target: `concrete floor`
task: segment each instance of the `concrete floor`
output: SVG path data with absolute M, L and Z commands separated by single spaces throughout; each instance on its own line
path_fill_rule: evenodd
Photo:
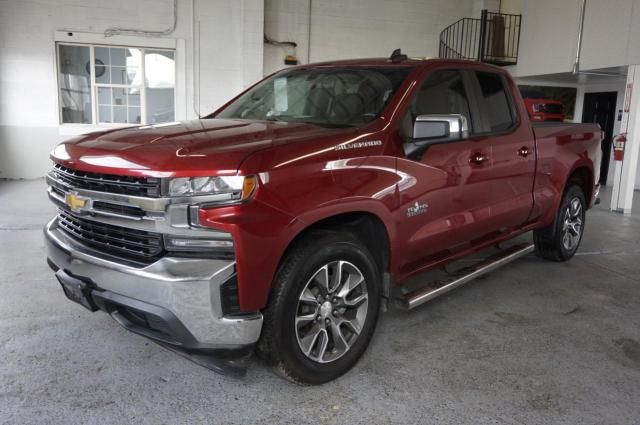
M 236 379 L 217 375 L 121 328 L 104 313 L 91 313 L 66 300 L 45 261 L 41 227 L 54 212 L 45 197 L 43 180 L 0 183 L 0 423 L 124 424 L 203 423 L 300 423 L 363 424 L 367 423 L 516 424 L 640 424 L 640 214 L 628 217 L 607 212 L 607 200 L 588 214 L 586 234 L 579 255 L 568 263 L 554 264 L 528 256 L 413 312 L 392 311 L 382 316 L 375 336 L 363 359 L 350 373 L 334 382 L 320 387 L 297 387 L 273 375 L 258 362 L 252 360 L 246 379 Z

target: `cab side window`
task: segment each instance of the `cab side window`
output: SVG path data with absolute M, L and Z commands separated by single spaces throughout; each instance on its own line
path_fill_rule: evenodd
M 486 127 L 488 132 L 500 132 L 510 129 L 515 123 L 515 119 L 512 104 L 506 90 L 503 77 L 495 73 L 476 71 L 476 75 L 480 90 L 480 98 L 478 99 L 479 109 L 485 114 Z
M 472 133 L 473 126 L 468 97 L 462 76 L 459 70 L 439 70 L 431 73 L 427 76 L 419 90 L 412 100 L 409 111 L 404 118 L 402 129 L 402 134 L 405 138 L 410 137 L 414 120 L 418 115 L 441 114 L 461 114 L 466 118 L 469 126 L 469 132 Z

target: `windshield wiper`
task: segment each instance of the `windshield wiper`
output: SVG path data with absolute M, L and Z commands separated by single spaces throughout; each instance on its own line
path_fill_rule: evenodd
M 310 122 L 313 124 L 329 128 L 355 128 L 359 126 L 355 124 L 348 124 L 328 123 L 317 123 Z
M 277 116 L 267 116 L 263 119 L 266 121 L 282 122 L 285 121 L 281 118 Z
M 273 115 L 263 118 L 267 121 L 280 122 L 292 122 L 308 124 L 314 125 L 327 128 L 351 128 L 358 126 L 354 124 L 340 123 L 334 123 L 321 121 L 305 120 L 301 118 L 290 115 Z
M 288 120 L 284 118 L 286 118 L 295 120 L 295 117 L 286 115 L 270 115 L 272 116 L 267 116 L 263 119 L 267 121 L 280 122 L 291 122 Z

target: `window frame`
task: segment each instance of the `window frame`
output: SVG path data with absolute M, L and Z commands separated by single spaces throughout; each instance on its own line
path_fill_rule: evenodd
M 77 127 L 91 129 L 91 128 L 102 129 L 128 127 L 135 125 L 148 125 L 146 112 L 147 106 L 147 98 L 146 94 L 147 88 L 145 63 L 146 61 L 146 51 L 169 51 L 173 53 L 174 69 L 174 99 L 173 103 L 174 119 L 177 118 L 178 112 L 177 98 L 178 82 L 177 71 L 177 48 L 165 47 L 145 46 L 118 44 L 110 44 L 79 42 L 72 42 L 56 40 L 54 44 L 54 51 L 57 92 L 58 126 L 63 127 Z M 60 48 L 62 45 L 84 47 L 88 47 L 90 55 L 90 86 L 92 123 L 68 123 L 63 122 L 61 99 L 62 99 L 62 88 L 60 80 L 61 71 Z M 136 86 L 124 84 L 96 83 L 95 70 L 95 47 L 110 48 L 120 48 L 125 49 L 132 48 L 141 50 L 141 59 L 140 70 L 142 77 L 142 86 Z M 141 118 L 140 123 L 116 123 L 112 122 L 108 123 L 98 121 L 98 87 L 123 88 L 137 87 L 140 91 L 140 112 Z
M 457 143 L 467 141 L 477 136 L 483 134 L 476 131 L 479 121 L 483 117 L 478 108 L 475 91 L 477 86 L 468 69 L 459 67 L 446 66 L 430 69 L 417 78 L 417 82 L 414 93 L 407 101 L 405 110 L 403 116 L 411 113 L 411 106 L 419 94 L 422 87 L 429 77 L 436 73 L 441 72 L 452 71 L 457 72 L 460 76 L 466 93 L 469 110 L 468 129 L 466 137 L 454 140 L 435 140 L 429 143 L 431 145 L 451 143 Z
M 510 114 L 511 114 L 512 125 L 504 130 L 494 131 L 490 130 L 474 133 L 473 136 L 497 136 L 510 134 L 516 131 L 520 124 L 520 118 L 517 110 L 515 106 L 512 90 L 507 79 L 502 73 L 484 69 L 474 68 L 463 71 L 469 74 L 470 83 L 473 91 L 472 100 L 475 104 L 475 108 L 478 112 L 477 118 L 479 123 L 482 123 L 482 127 L 486 128 L 490 128 L 490 122 L 487 114 L 483 108 L 482 100 L 482 89 L 477 74 L 480 72 L 494 75 L 500 78 L 505 92 Z

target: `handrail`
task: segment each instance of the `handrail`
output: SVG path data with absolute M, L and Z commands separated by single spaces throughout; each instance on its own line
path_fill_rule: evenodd
M 480 18 L 462 18 L 445 28 L 440 34 L 439 51 L 439 56 L 443 58 L 450 58 L 474 60 L 501 65 L 512 65 L 517 63 L 520 35 L 521 15 L 503 14 L 483 10 Z

